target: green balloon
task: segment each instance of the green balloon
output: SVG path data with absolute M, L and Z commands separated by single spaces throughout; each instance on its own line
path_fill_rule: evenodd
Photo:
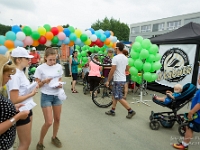
M 138 36 L 135 38 L 135 42 L 140 42 L 138 43 L 142 44 L 143 38 L 142 36 Z
M 160 61 L 161 57 L 161 56 L 158 52 L 155 56 L 155 61 Z
M 148 39 L 146 39 L 142 41 L 142 47 L 145 49 L 149 49 L 151 45 L 151 41 Z
M 82 60 L 83 62 L 87 63 L 88 59 L 87 57 L 83 57 Z
M 138 82 L 139 77 L 137 76 L 131 75 L 131 80 L 135 82 Z
M 93 53 L 94 52 L 94 48 L 92 46 L 91 48 L 90 46 L 89 51 Z
M 136 52 L 140 52 L 142 48 L 141 44 L 139 42 L 135 42 L 132 46 L 132 50 L 134 50 Z
M 140 59 L 145 59 L 149 57 L 149 53 L 148 50 L 144 49 L 142 49 L 140 53 Z
M 128 65 L 130 66 L 134 66 L 134 60 L 132 58 L 128 58 Z
M 81 34 L 80 38 L 82 42 L 88 41 L 87 40 L 88 38 L 86 34 Z
M 143 64 L 142 60 L 138 59 L 136 61 L 135 59 L 134 65 L 136 69 L 141 70 L 143 68 Z
M 152 77 L 151 73 L 149 72 L 145 72 L 143 75 L 144 80 L 149 81 L 151 81 Z
M 155 73 L 152 73 L 152 81 L 155 81 L 158 77 L 159 76 Z
M 137 83 L 140 84 L 142 83 L 142 77 L 140 76 L 138 76 L 138 79 Z
M 150 72 L 152 67 L 151 64 L 152 63 L 146 62 L 145 62 L 143 66 L 144 73 L 145 72 Z
M 56 36 L 55 35 L 51 41 L 52 41 L 52 44 L 57 44 L 59 41 L 58 37 Z
M 100 51 L 98 51 L 98 54 L 104 54 L 104 52 Z
M 75 30 L 74 27 L 70 26 L 68 28 L 72 34 L 73 32 L 74 34 Z
M 136 52 L 132 50 L 130 54 L 131 56 L 134 60 L 139 58 L 139 53 Z
M 33 31 L 31 35 L 31 36 L 34 40 L 38 40 L 40 37 L 40 35 L 38 31 Z
M 32 67 L 30 71 L 31 73 L 35 73 L 36 67 Z
M 158 46 L 156 44 L 152 44 L 149 50 L 150 55 L 151 54 L 155 54 L 154 55 L 158 52 Z
M 24 26 L 26 27 L 23 27 L 22 31 L 24 32 L 26 36 L 30 36 L 32 33 L 32 29 L 28 26 Z
M 86 51 L 82 51 L 81 53 L 82 57 L 85 57 L 87 55 Z
M 148 62 L 154 62 L 155 60 L 155 55 L 151 54 L 150 54 L 148 58 L 145 60 Z
M 153 62 L 152 68 L 155 70 L 159 70 L 162 66 L 160 62 L 158 61 L 154 63 Z
M 75 49 L 80 50 L 80 46 L 77 45 L 76 44 Z
M 46 30 L 46 32 L 49 32 L 51 30 L 51 26 L 48 24 L 46 24 L 43 26 Z
M 78 68 L 78 72 L 81 72 L 83 70 L 80 68 Z
M 129 71 L 131 75 L 137 76 L 138 74 L 138 70 L 134 67 L 130 67 Z

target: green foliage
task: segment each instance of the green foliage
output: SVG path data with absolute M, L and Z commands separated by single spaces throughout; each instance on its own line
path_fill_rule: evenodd
M 11 30 L 11 26 L 7 26 L 7 25 L 0 24 L 0 35 L 5 35 L 6 33 L 7 32 Z
M 114 35 L 119 39 L 117 40 L 124 41 L 128 41 L 129 39 L 129 34 L 130 30 L 128 25 L 124 23 L 120 22 L 120 20 L 115 20 L 114 18 L 108 19 L 106 16 L 102 21 L 98 20 L 94 23 L 93 23 L 91 27 L 95 30 L 97 30 L 101 29 L 105 31 L 108 30 L 114 32 Z

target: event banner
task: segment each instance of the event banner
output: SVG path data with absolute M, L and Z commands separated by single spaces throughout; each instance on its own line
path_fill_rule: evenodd
M 184 85 L 187 83 L 191 83 L 192 79 L 194 63 L 196 51 L 196 45 L 194 44 L 175 44 L 171 45 L 160 45 L 159 50 L 160 55 L 161 53 L 161 59 L 160 61 L 162 65 L 161 69 L 157 71 L 158 78 L 157 78 L 156 82 L 162 85 L 164 85 L 170 87 L 174 87 L 174 85 L 178 83 L 182 85 Z

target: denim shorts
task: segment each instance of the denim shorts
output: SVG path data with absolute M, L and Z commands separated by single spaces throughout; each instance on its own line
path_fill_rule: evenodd
M 123 94 L 124 86 L 126 82 L 124 81 L 114 81 L 113 83 L 112 92 L 115 100 L 121 100 L 123 98 Z
M 41 107 L 44 108 L 42 107 L 56 106 L 62 105 L 62 101 L 58 98 L 58 96 L 53 95 L 49 95 L 42 93 L 41 94 Z

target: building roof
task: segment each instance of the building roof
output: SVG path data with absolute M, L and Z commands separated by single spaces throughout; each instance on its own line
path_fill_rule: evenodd
M 200 44 L 200 24 L 195 23 L 191 22 L 183 26 L 178 29 L 168 33 L 164 34 L 161 35 L 153 38 L 151 38 L 151 42 L 157 44 Z

